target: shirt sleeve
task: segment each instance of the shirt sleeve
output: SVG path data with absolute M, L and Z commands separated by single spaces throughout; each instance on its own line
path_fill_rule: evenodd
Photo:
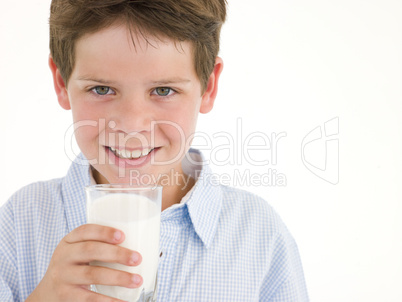
M 6 271 L 11 272 L 12 273 L 7 275 L 11 276 L 14 274 L 10 271 L 14 271 L 13 270 L 4 260 L 4 256 L 0 255 L 0 266 L 1 270 L 0 279 L 0 301 L 4 302 L 8 302 L 19 301 L 18 297 L 17 296 L 14 300 L 13 298 L 13 294 L 10 285 L 10 280 L 6 281 L 8 279 L 5 275 L 4 277 Z M 15 282 L 11 282 L 14 283 L 15 285 Z
M 299 252 L 295 241 L 284 225 L 282 225 L 282 229 L 273 239 L 273 245 L 268 254 L 269 259 L 268 263 L 269 263 L 268 271 L 262 283 L 260 290 L 259 301 L 264 302 L 307 302 L 309 301 Z
M 15 237 L 13 213 L 10 204 L 6 204 L 0 208 L 0 301 L 5 302 L 11 302 L 20 300 L 18 292 L 18 273 L 16 265 L 14 261 L 16 256 L 15 245 L 16 238 Z

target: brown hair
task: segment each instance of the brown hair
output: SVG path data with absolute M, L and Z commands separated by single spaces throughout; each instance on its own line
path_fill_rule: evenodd
M 202 91 L 205 91 L 209 77 L 213 70 L 216 56 L 218 55 L 220 30 L 226 16 L 226 0 L 52 0 L 50 18 L 50 50 L 52 58 L 59 69 L 66 85 L 73 70 L 75 61 L 74 56 L 75 43 L 82 35 L 93 33 L 109 26 L 116 22 L 122 22 L 129 26 L 130 30 L 140 34 L 146 39 L 146 34 L 158 37 L 167 37 L 175 41 L 190 41 L 193 46 L 193 51 L 195 71 L 201 82 Z

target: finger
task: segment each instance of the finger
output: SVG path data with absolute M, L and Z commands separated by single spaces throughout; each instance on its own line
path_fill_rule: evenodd
M 100 285 L 117 286 L 129 288 L 137 288 L 142 285 L 143 281 L 142 277 L 137 274 L 132 274 L 128 272 L 114 269 L 106 267 L 94 266 L 84 265 L 86 266 L 78 266 L 74 267 L 73 273 L 67 281 L 72 284 L 81 285 L 88 285 L 95 284 Z
M 94 302 L 127 302 L 125 301 L 100 294 L 87 289 L 80 288 L 76 288 L 76 289 L 70 291 L 70 295 L 71 299 L 66 299 L 66 301 L 76 302 L 77 301 L 77 297 L 79 297 L 79 301 Z
M 124 233 L 117 229 L 111 227 L 103 226 L 95 224 L 84 224 L 70 232 L 64 239 L 68 243 L 74 243 L 84 241 L 99 241 L 114 244 L 120 243 L 124 241 Z
M 137 252 L 120 246 L 94 241 L 83 241 L 85 242 L 80 242 L 70 245 L 69 250 L 66 254 L 68 258 L 66 260 L 71 263 L 78 264 L 86 264 L 92 261 L 99 261 L 111 263 L 118 263 L 129 266 L 135 266 L 139 265 L 142 261 L 141 255 Z

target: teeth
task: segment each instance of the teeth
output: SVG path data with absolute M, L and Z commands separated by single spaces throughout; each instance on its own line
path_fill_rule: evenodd
M 131 157 L 135 158 L 139 158 L 142 154 L 143 153 L 139 150 L 135 150 L 131 152 Z
M 149 154 L 152 149 L 144 149 L 142 152 L 142 156 L 145 156 Z
M 121 156 L 124 158 L 128 158 L 127 159 L 131 157 L 131 152 L 126 150 L 122 150 L 121 152 Z
M 115 148 L 110 147 L 110 150 L 116 155 L 121 158 L 128 159 L 137 159 L 144 156 L 146 156 L 154 149 L 143 149 L 142 151 L 140 150 L 129 151 L 124 149 L 120 150 Z

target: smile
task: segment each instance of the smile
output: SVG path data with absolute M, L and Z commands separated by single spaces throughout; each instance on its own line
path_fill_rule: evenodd
M 154 150 L 154 148 L 150 149 L 136 150 L 131 151 L 124 149 L 118 149 L 111 147 L 108 148 L 118 157 L 124 159 L 136 159 L 147 156 L 148 154 Z

